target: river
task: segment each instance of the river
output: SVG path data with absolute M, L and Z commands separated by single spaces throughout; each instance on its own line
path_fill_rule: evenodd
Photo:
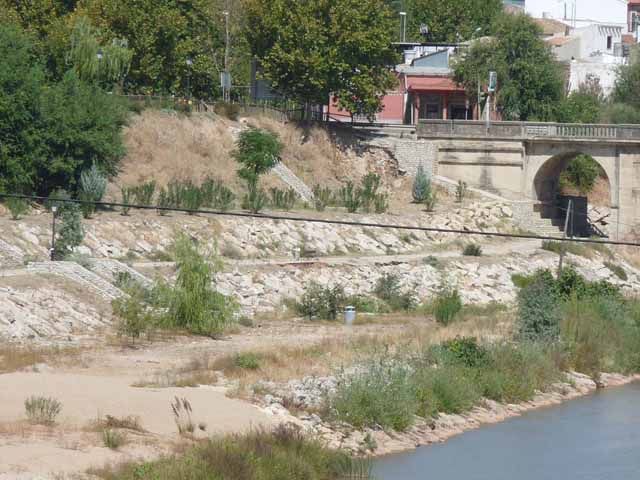
M 640 480 L 640 382 L 626 386 L 608 389 L 553 407 L 536 410 L 502 423 L 489 425 L 459 435 L 442 444 L 421 447 L 414 451 L 381 458 L 374 464 L 374 479 L 380 480 L 547 480 Z

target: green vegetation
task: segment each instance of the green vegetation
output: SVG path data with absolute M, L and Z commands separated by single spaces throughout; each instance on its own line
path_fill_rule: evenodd
M 470 96 L 477 95 L 478 79 L 486 83 L 489 77 L 489 71 L 497 71 L 499 89 L 494 98 L 505 120 L 553 120 L 557 106 L 563 98 L 563 79 L 560 68 L 547 44 L 541 37 L 540 27 L 526 14 L 500 14 L 496 21 L 492 39 L 474 43 L 464 57 L 454 67 L 456 80 L 465 86 Z
M 3 152 L 0 158 L 0 189 L 11 192 L 35 193 L 46 196 L 56 188 L 64 187 L 74 192 L 78 189 L 81 172 L 90 168 L 94 163 L 107 175 L 115 175 L 119 161 L 124 153 L 121 130 L 126 118 L 126 111 L 117 99 L 107 94 L 95 84 L 84 82 L 71 70 L 55 81 L 49 80 L 37 46 L 19 27 L 0 22 L 0 56 L 3 60 L 0 66 L 0 136 L 3 140 Z
M 374 293 L 378 299 L 384 301 L 391 311 L 397 311 L 402 310 L 407 312 L 414 309 L 417 304 L 416 296 L 414 291 L 402 291 L 400 283 L 400 278 L 398 274 L 384 273 L 377 281 L 374 289 Z
M 430 189 L 430 181 L 424 170 L 423 166 L 419 164 L 414 180 L 412 190 L 412 194 L 414 202 L 419 203 L 424 203 L 428 196 Z
M 322 187 L 318 184 L 316 184 L 313 189 L 314 201 L 314 206 L 317 211 L 324 211 L 328 205 L 330 205 L 333 199 L 333 193 L 329 187 Z
M 579 256 L 587 258 L 591 257 L 592 252 L 586 244 L 577 243 L 573 242 L 568 242 L 554 241 L 548 240 L 550 241 L 543 241 L 541 247 L 543 249 L 557 254 L 561 254 L 564 249 L 564 253 L 570 253 Z
M 260 359 L 258 355 L 254 353 L 249 352 L 237 354 L 234 358 L 234 365 L 238 368 L 248 370 L 256 370 L 260 368 Z
M 18 220 L 27 213 L 29 212 L 29 204 L 25 199 L 12 197 L 7 197 L 4 202 L 11 215 L 12 219 L 17 221 Z
M 102 432 L 102 439 L 105 447 L 114 450 L 118 450 L 121 446 L 125 445 L 127 441 L 127 437 L 125 433 L 114 429 L 104 429 Z
M 55 243 L 54 257 L 58 260 L 64 260 L 66 256 L 73 252 L 73 250 L 81 244 L 84 238 L 84 229 L 82 225 L 82 216 L 80 206 L 76 203 L 66 203 L 58 209 L 57 216 L 61 220 Z
M 479 403 L 483 397 L 510 403 L 520 402 L 532 399 L 536 391 L 544 390 L 562 378 L 561 372 L 552 360 L 548 348 L 532 344 L 515 345 L 507 343 L 480 345 L 474 338 L 458 338 L 419 352 L 407 352 L 392 358 L 375 356 L 354 375 L 345 376 L 339 384 L 335 394 L 329 400 L 327 415 L 361 428 L 379 425 L 386 429 L 404 430 L 411 426 L 416 415 L 428 418 L 440 413 L 463 413 Z
M 298 196 L 295 190 L 291 188 L 284 190 L 279 189 L 274 187 L 270 189 L 270 205 L 274 208 L 283 210 L 288 211 L 292 209 L 295 205 Z
M 339 107 L 349 112 L 367 115 L 371 117 L 381 109 L 381 100 L 387 90 L 394 86 L 395 80 L 387 66 L 395 62 L 396 56 L 391 44 L 394 39 L 395 16 L 382 0 L 341 0 L 329 3 L 323 2 L 291 2 L 287 0 L 246 0 L 245 5 L 246 26 L 245 35 L 252 54 L 261 59 L 262 75 L 275 89 L 303 105 L 324 104 L 332 95 Z
M 371 477 L 368 464 L 361 460 L 351 458 L 347 453 L 328 449 L 320 441 L 308 438 L 299 428 L 291 424 L 286 425 L 282 424 L 271 431 L 260 429 L 248 433 L 215 437 L 190 448 L 181 454 L 150 462 L 138 464 L 134 463 L 126 464 L 110 469 L 94 470 L 90 472 L 103 480 L 173 480 L 196 479 L 227 480 L 335 480 L 347 478 L 364 480 Z
M 27 417 L 30 422 L 37 424 L 50 425 L 54 424 L 56 418 L 62 410 L 62 404 L 54 398 L 39 396 L 31 396 L 25 400 L 24 404 Z
M 137 285 L 133 285 L 128 290 L 130 298 L 113 300 L 114 312 L 120 319 L 119 332 L 135 340 L 144 332 L 152 328 L 181 329 L 195 334 L 214 337 L 222 333 L 233 322 L 237 307 L 234 300 L 221 294 L 215 290 L 215 275 L 219 268 L 219 262 L 213 254 L 204 252 L 186 235 L 177 235 L 171 250 L 177 269 L 177 277 L 174 285 L 170 285 L 160 280 L 148 291 Z
M 454 321 L 462 309 L 462 301 L 457 289 L 444 288 L 437 294 L 433 304 L 433 311 L 436 321 L 444 325 L 448 325 Z
M 336 320 L 344 307 L 346 298 L 342 285 L 335 285 L 331 287 L 323 287 L 317 283 L 313 282 L 307 286 L 303 295 L 300 300 L 296 305 L 296 310 L 307 319 Z
M 106 178 L 94 162 L 91 168 L 82 172 L 80 176 L 80 180 L 79 199 L 88 202 L 100 202 L 104 196 L 108 182 Z M 92 203 L 84 203 L 80 205 L 85 218 L 90 218 L 96 208 Z
M 464 200 L 467 194 L 467 184 L 461 180 L 459 180 L 457 185 L 456 188 L 455 194 L 457 203 L 462 203 Z
M 624 281 L 628 280 L 628 276 L 626 272 L 623 267 L 619 265 L 609 261 L 605 261 L 604 264 L 610 271 L 616 275 L 619 279 Z
M 560 176 L 560 187 L 576 188 L 581 195 L 586 195 L 591 192 L 598 177 L 603 175 L 604 173 L 598 163 L 589 155 L 580 154 L 571 160 Z
M 462 252 L 464 256 L 473 256 L 477 257 L 482 256 L 482 249 L 480 245 L 473 243 L 469 243 L 463 248 L 463 252 Z

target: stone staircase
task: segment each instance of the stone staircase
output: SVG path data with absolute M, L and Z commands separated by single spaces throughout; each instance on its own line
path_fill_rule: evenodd
M 312 202 L 314 197 L 312 190 L 283 163 L 279 162 L 272 168 L 272 172 L 276 174 L 279 178 L 293 189 L 300 197 L 305 202 Z
M 109 282 L 115 281 L 116 277 L 119 273 L 127 274 L 135 281 L 139 284 L 145 287 L 149 287 L 153 284 L 151 280 L 133 268 L 126 264 L 117 260 L 105 258 L 101 259 L 93 259 L 92 271 L 94 272 L 105 280 Z
M 22 265 L 24 261 L 24 256 L 22 252 L 17 248 L 1 239 L 0 240 L 0 267 L 5 267 Z
M 74 262 L 59 261 L 61 262 L 37 262 L 29 263 L 27 267 L 28 272 L 61 276 L 86 287 L 100 296 L 109 301 L 124 295 L 122 291 L 95 273 Z

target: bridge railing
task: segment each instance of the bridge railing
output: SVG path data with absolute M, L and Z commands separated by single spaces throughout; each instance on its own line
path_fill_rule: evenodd
M 541 138 L 601 139 L 640 140 L 640 125 L 583 124 L 546 123 L 542 122 L 491 122 L 488 129 L 485 121 L 445 120 L 420 120 L 416 128 L 418 136 L 427 137 L 431 136 L 454 137 L 489 137 L 526 139 Z

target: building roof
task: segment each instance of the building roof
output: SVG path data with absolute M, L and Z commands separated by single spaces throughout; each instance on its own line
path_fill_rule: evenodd
M 447 77 L 431 77 L 423 76 L 419 77 L 409 76 L 407 79 L 408 91 L 445 91 L 464 92 L 465 90 L 463 86 L 459 85 L 453 80 Z
M 407 75 L 416 76 L 439 76 L 446 77 L 451 76 L 452 72 L 451 68 L 425 67 L 406 65 L 402 64 L 397 66 L 396 69 L 397 72 Z
M 628 0 L 628 5 L 640 5 L 640 0 Z
M 542 29 L 543 35 L 548 36 L 567 33 L 568 26 L 564 23 L 558 20 L 553 19 L 549 18 L 535 18 L 534 22 Z

